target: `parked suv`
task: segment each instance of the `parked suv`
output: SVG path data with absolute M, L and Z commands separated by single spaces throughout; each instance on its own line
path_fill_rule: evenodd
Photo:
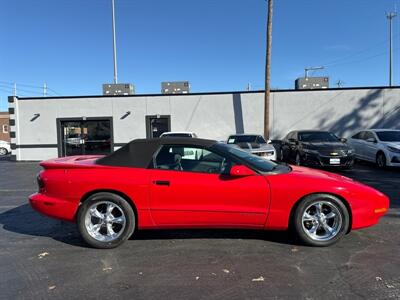
M 400 130 L 380 129 L 372 129 L 358 132 L 348 139 L 348 143 L 355 149 L 355 157 L 358 159 L 373 162 L 382 168 L 386 166 L 400 166 Z

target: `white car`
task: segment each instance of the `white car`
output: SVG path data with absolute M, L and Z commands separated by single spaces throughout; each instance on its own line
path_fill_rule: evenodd
M 382 168 L 386 166 L 400 166 L 400 130 L 382 129 L 371 129 L 358 132 L 349 138 L 347 142 L 355 151 L 355 157 L 358 159 L 373 162 Z
M 277 158 L 275 147 L 272 145 L 267 143 L 263 136 L 255 134 L 235 134 L 229 136 L 226 143 L 240 148 L 244 150 L 260 157 L 264 159 L 272 160 L 276 160 Z
M 197 135 L 193 132 L 185 132 L 181 131 L 183 132 L 165 132 L 160 135 L 160 138 L 173 137 L 184 137 L 193 138 L 197 138 Z
M 0 156 L 3 156 L 8 154 L 12 152 L 11 151 L 10 143 L 6 141 L 0 140 Z

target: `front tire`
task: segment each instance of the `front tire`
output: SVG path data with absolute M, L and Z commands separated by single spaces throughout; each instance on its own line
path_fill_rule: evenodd
M 379 168 L 385 168 L 386 166 L 386 157 L 384 153 L 382 152 L 378 152 L 376 156 L 376 163 Z
M 301 157 L 299 152 L 297 152 L 296 155 L 295 159 L 295 163 L 297 166 L 301 166 L 302 164 Z
M 350 219 L 348 210 L 342 201 L 338 198 L 332 195 L 326 194 L 314 194 L 303 199 L 297 207 L 293 215 L 293 230 L 299 240 L 306 245 L 324 247 L 329 246 L 339 241 L 348 230 L 350 225 Z
M 78 228 L 82 237 L 87 243 L 93 247 L 103 249 L 108 249 L 118 247 L 134 233 L 136 219 L 134 211 L 127 201 L 122 197 L 112 193 L 102 192 L 90 196 L 80 207 L 77 218 Z

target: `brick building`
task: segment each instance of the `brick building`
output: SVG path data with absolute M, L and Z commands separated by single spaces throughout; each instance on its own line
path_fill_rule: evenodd
M 0 112 L 0 140 L 7 141 L 9 142 L 10 140 L 9 127 L 9 113 L 7 112 Z

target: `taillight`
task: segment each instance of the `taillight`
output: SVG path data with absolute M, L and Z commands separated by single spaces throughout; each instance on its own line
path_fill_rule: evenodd
M 37 176 L 37 182 L 39 190 L 40 193 L 44 192 L 45 187 L 45 183 L 43 179 L 41 177 L 39 173 Z

